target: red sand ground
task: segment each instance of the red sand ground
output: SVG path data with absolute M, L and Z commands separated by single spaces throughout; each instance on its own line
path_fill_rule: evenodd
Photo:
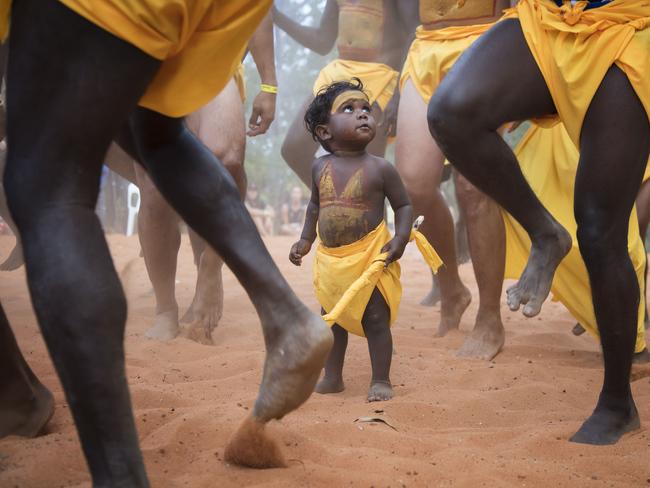
M 470 264 L 462 267 L 462 276 L 475 297 L 462 322 L 460 331 L 440 340 L 432 338 L 440 310 L 420 307 L 417 303 L 428 289 L 430 279 L 415 252 L 409 250 L 403 260 L 404 301 L 394 330 L 395 354 L 392 373 L 397 395 L 391 402 L 369 404 L 364 401 L 370 376 L 366 342 L 352 337 L 345 370 L 346 392 L 328 396 L 314 395 L 306 405 L 269 429 L 279 441 L 290 468 L 258 471 L 229 466 L 223 460 L 224 445 L 253 403 L 260 378 L 264 347 L 258 321 L 246 294 L 230 272 L 225 272 L 226 308 L 212 348 L 181 339 L 166 344 L 149 341 L 142 336 L 152 320 L 154 300 L 142 260 L 138 261 L 125 283 L 130 305 L 126 338 L 128 374 L 144 458 L 152 485 L 161 487 L 268 486 L 379 486 L 500 486 L 650 486 L 650 434 L 645 427 L 625 437 L 617 446 L 603 447 L 577 445 L 566 441 L 593 408 L 601 381 L 601 361 L 596 343 L 589 336 L 575 337 L 569 332 L 574 322 L 560 304 L 547 303 L 540 317 L 529 320 L 503 309 L 507 338 L 506 349 L 492 362 L 459 359 L 453 355 L 472 326 L 477 304 L 477 292 Z M 1 274 L 0 296 L 25 356 L 39 377 L 54 392 L 57 408 L 46 435 L 34 440 L 11 438 L 0 441 L 0 487 L 29 487 L 90 486 L 89 478 L 68 407 L 39 333 L 27 295 L 22 271 Z M 292 238 L 275 237 L 266 241 L 274 257 L 298 293 L 316 311 L 318 307 L 311 290 L 310 258 L 301 268 L 294 268 L 286 258 Z M 181 307 L 188 306 L 194 288 L 194 272 L 189 244 L 184 239 L 180 257 L 177 294 Z M 138 238 L 109 237 L 118 271 L 138 255 Z M 650 424 L 650 381 L 645 377 L 632 385 L 644 426 Z M 380 423 L 354 423 L 355 418 L 374 415 L 386 419 L 396 430 Z M 5 256 L 14 242 L 12 237 L 0 237 L 0 256 Z

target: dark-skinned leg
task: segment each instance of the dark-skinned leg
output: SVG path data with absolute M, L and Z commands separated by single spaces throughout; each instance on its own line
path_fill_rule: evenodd
M 602 346 L 605 372 L 603 387 L 595 410 L 571 440 L 577 442 L 593 444 L 614 444 L 625 433 L 639 427 L 639 419 L 630 388 L 630 372 L 636 337 L 639 296 L 638 280 L 628 253 L 627 237 L 630 214 L 640 187 L 650 151 L 650 124 L 645 110 L 624 73 L 614 65 L 608 71 L 594 97 L 584 119 L 581 135 L 581 152 L 575 187 L 575 210 L 579 246 L 589 274 L 593 302 Z
M 30 368 L 19 349 L 14 336 L 1 305 L 0 306 L 0 438 L 10 435 L 15 435 L 27 437 L 35 437 L 41 433 L 54 411 L 54 403 L 52 395 L 46 387 L 42 385 Z
M 317 384 L 314 391 L 321 394 L 336 393 L 343 391 L 345 387 L 342 375 L 346 351 L 348 343 L 348 332 L 338 324 L 333 324 L 332 329 L 334 339 L 334 343 L 326 362 L 324 369 L 324 376 Z M 320 313 L 325 314 L 324 309 Z
M 275 418 L 280 418 L 303 403 L 312 392 L 332 344 L 332 333 L 320 317 L 312 313 L 296 296 L 282 276 L 265 247 L 229 173 L 210 151 L 186 127 L 182 119 L 170 118 L 140 107 L 132 116 L 130 126 L 134 147 L 159 191 L 187 224 L 212 246 L 242 283 L 259 315 L 267 349 L 263 378 L 253 415 L 262 422 Z
M 555 269 L 571 247 L 570 236 L 542 205 L 524 178 L 514 154 L 496 130 L 505 123 L 514 120 L 522 120 L 554 113 L 555 109 L 544 80 L 528 48 L 518 20 L 506 20 L 498 23 L 474 43 L 460 58 L 443 81 L 430 102 L 428 115 L 431 132 L 451 162 L 466 178 L 515 217 L 531 237 L 532 245 L 530 256 L 519 282 L 508 290 L 508 304 L 513 311 L 523 304 L 523 315 L 532 316 L 538 314 L 549 292 Z
M 500 210 L 494 201 L 481 192 L 461 175 L 455 172 L 456 193 L 461 211 L 467 224 L 468 242 L 479 293 L 479 307 L 474 328 L 457 353 L 457 356 L 491 360 L 498 354 L 505 342 L 505 330 L 502 323 L 500 311 L 500 302 L 505 266 L 505 230 Z
M 363 329 L 367 339 L 372 369 L 372 378 L 367 398 L 369 402 L 390 400 L 393 396 L 393 391 L 390 379 L 390 371 L 393 349 L 392 335 L 390 329 L 390 310 L 379 290 L 375 288 L 370 298 L 362 319 Z
M 160 65 L 158 61 L 88 22 L 58 2 L 22 1 L 13 3 L 8 74 L 8 161 L 4 180 L 10 209 L 21 234 L 31 297 L 41 330 L 66 394 L 95 486 L 148 486 L 139 446 L 124 368 L 123 334 L 126 315 L 126 302 L 95 208 L 103 159 L 113 136 L 134 108 Z M 34 130 L 39 134 L 38 143 L 34 141 Z

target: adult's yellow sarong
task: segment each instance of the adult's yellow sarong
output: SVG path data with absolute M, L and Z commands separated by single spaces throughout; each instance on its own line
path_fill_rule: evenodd
M 322 307 L 327 313 L 323 318 L 331 327 L 335 322 L 351 333 L 361 336 L 365 336 L 361 321 L 371 295 L 376 286 L 390 309 L 390 325 L 396 318 L 402 292 L 400 277 L 401 269 L 398 262 L 393 262 L 385 268 L 386 253 L 381 253 L 381 249 L 391 238 L 386 223 L 382 222 L 378 227 L 361 239 L 348 245 L 336 247 L 327 247 L 320 243 L 317 248 L 313 270 L 313 278 L 316 295 Z M 433 248 L 419 231 L 413 230 L 409 239 L 415 241 L 426 262 L 434 272 L 442 265 L 442 261 Z
M 184 116 L 196 110 L 210 101 L 219 93 L 237 70 L 250 37 L 269 9 L 272 0 L 60 0 L 67 7 L 104 30 L 129 43 L 162 62 L 161 66 L 140 101 L 140 105 L 163 114 L 174 117 Z M 0 10 L 0 33 L 7 33 L 10 0 L 2 0 Z
M 554 299 L 559 300 L 584 327 L 595 337 L 599 337 L 587 271 L 579 250 L 576 237 L 577 225 L 573 214 L 574 184 L 578 164 L 579 154 L 563 125 L 558 124 L 551 128 L 543 128 L 533 125 L 524 136 L 515 150 L 525 177 L 540 200 L 549 211 L 571 234 L 573 241 L 572 249 L 557 268 L 552 285 Z M 518 279 L 523 271 L 530 252 L 530 239 L 525 231 L 512 216 L 503 211 L 506 234 L 506 278 Z M 628 233 L 628 250 L 637 275 L 640 290 L 644 290 L 645 252 L 639 231 L 636 209 L 632 210 Z M 645 297 L 642 292 L 640 299 L 635 352 L 640 352 L 646 347 L 644 329 Z M 650 174 L 647 170 L 644 181 Z
M 425 102 L 428 103 L 439 84 L 465 50 L 494 24 L 482 24 L 467 26 L 455 26 L 432 30 L 427 30 L 420 26 L 416 29 L 416 38 L 412 43 L 405 61 L 400 80 L 400 87 L 402 91 L 406 82 L 409 78 Z
M 588 2 L 581 0 L 573 5 L 568 1 L 560 8 L 551 0 L 522 0 L 506 15 L 518 17 L 529 48 L 537 63 L 547 84 L 559 115 L 574 143 L 579 147 L 580 135 L 584 117 L 594 95 L 609 68 L 615 64 L 626 74 L 647 112 L 650 113 L 650 23 L 650 2 L 646 0 L 615 0 L 600 7 L 585 10 Z
M 320 89 L 336 81 L 348 81 L 355 77 L 359 78 L 362 82 L 364 86 L 364 91 L 368 94 L 371 105 L 376 102 L 383 111 L 392 97 L 398 82 L 399 73 L 390 67 L 382 63 L 351 61 L 352 60 L 335 59 L 323 68 L 320 72 L 313 86 L 313 94 L 316 95 Z

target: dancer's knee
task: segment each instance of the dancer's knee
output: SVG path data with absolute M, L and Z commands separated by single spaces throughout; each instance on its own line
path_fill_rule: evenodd
M 452 86 L 443 82 L 429 102 L 427 116 L 430 132 L 439 143 L 443 144 L 449 141 L 454 141 L 468 133 L 468 129 L 480 123 L 484 105 L 474 90 L 468 90 L 461 86 Z

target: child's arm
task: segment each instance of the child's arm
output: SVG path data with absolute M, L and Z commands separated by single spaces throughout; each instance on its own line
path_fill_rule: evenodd
M 395 236 L 382 248 L 382 252 L 388 252 L 388 256 L 386 260 L 386 266 L 401 257 L 408 242 L 413 222 L 413 211 L 411 203 L 406 190 L 400 177 L 397 171 L 391 164 L 384 160 L 382 170 L 384 181 L 384 192 L 390 203 L 395 215 Z
M 303 229 L 300 240 L 293 244 L 289 256 L 290 261 L 296 266 L 300 266 L 302 261 L 302 257 L 309 252 L 313 243 L 316 238 L 316 228 L 319 212 L 319 191 L 316 182 L 320 167 L 319 163 L 315 162 L 312 168 L 312 180 L 311 197 L 306 210 L 306 214 Z

